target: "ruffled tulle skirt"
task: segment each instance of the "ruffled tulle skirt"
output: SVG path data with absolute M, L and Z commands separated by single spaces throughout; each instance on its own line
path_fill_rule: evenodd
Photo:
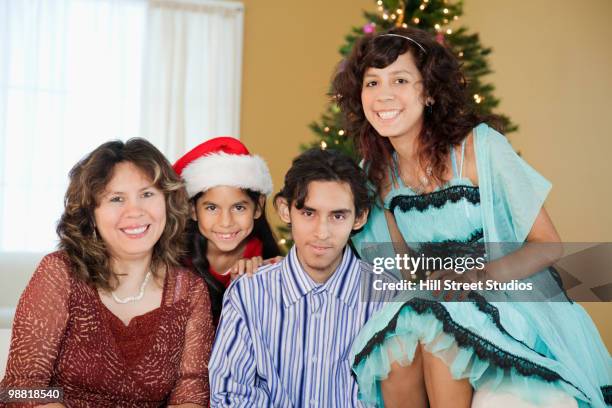
M 428 298 L 406 297 L 389 303 L 369 320 L 356 339 L 351 350 L 351 359 L 359 386 L 361 400 L 382 408 L 383 404 L 379 382 L 387 377 L 393 361 L 405 366 L 411 363 L 418 343 L 446 363 L 455 379 L 468 379 L 475 390 L 475 401 L 486 396 L 508 394 L 514 408 L 518 399 L 537 406 L 559 406 L 561 400 L 576 402 L 573 406 L 588 407 L 604 407 L 612 404 L 610 381 L 612 374 L 612 360 L 589 316 L 580 305 L 568 302 L 505 302 L 489 303 L 477 294 L 471 293 L 467 302 L 439 302 Z

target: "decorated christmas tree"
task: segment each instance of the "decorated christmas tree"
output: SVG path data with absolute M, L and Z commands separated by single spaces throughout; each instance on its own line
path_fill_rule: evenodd
M 414 27 L 428 31 L 435 35 L 437 41 L 450 49 L 462 63 L 462 68 L 467 81 L 467 88 L 476 111 L 482 115 L 496 114 L 500 117 L 506 134 L 516 130 L 517 126 L 507 117 L 494 111 L 500 102 L 493 94 L 494 86 L 483 78 L 492 72 L 486 59 L 492 49 L 481 46 L 478 34 L 472 33 L 458 21 L 463 12 L 463 1 L 435 0 L 376 0 L 377 12 L 364 12 L 365 24 L 352 29 L 351 33 L 345 37 L 345 42 L 339 49 L 342 58 L 347 57 L 356 41 L 362 36 L 366 34 L 384 31 L 393 27 Z M 351 138 L 343 127 L 342 114 L 332 98 L 319 120 L 308 125 L 317 137 L 311 143 L 300 146 L 304 150 L 311 147 L 330 148 L 341 150 L 358 160 Z M 281 238 L 279 243 L 287 247 L 291 244 L 288 229 L 282 226 L 278 231 Z

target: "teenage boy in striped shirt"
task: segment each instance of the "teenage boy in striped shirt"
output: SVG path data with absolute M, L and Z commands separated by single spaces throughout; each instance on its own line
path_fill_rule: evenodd
M 275 196 L 275 205 L 282 220 L 290 224 L 294 245 L 289 254 L 282 262 L 262 268 L 251 278 L 241 278 L 232 284 L 225 295 L 221 320 L 209 365 L 212 407 L 364 407 L 359 401 L 357 385 L 351 375 L 348 354 L 353 340 L 367 319 L 394 294 L 372 290 L 374 280 L 394 281 L 388 274 L 373 274 L 371 266 L 359 260 L 347 244 L 351 233 L 364 225 L 369 211 L 370 197 L 364 173 L 351 159 L 340 153 L 328 150 L 312 149 L 297 157 L 286 175 L 284 188 Z

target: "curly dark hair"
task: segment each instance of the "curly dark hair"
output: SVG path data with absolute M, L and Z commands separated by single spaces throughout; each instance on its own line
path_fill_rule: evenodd
M 365 173 L 351 158 L 340 152 L 332 149 L 324 150 L 317 148 L 313 148 L 304 152 L 294 159 L 291 167 L 286 174 L 283 187 L 273 200 L 276 206 L 278 198 L 284 198 L 290 208 L 293 204 L 298 209 L 303 208 L 307 197 L 309 183 L 315 181 L 327 181 L 346 182 L 350 187 L 353 195 L 356 217 L 360 216 L 371 207 L 372 199 L 367 184 L 367 179 Z
M 208 242 L 207 238 L 201 233 L 197 221 L 189 219 L 187 225 L 187 238 L 188 246 L 187 259 L 189 259 L 197 274 L 201 276 L 207 285 L 210 298 L 212 315 L 215 322 L 219 320 L 222 308 L 223 297 L 226 289 L 223 284 L 216 279 L 210 272 L 210 264 L 206 256 L 207 252 Z M 266 207 L 265 200 L 263 205 L 260 209 L 262 213 L 260 217 L 254 220 L 253 230 L 247 239 L 257 237 L 262 243 L 262 255 L 263 259 L 273 258 L 281 254 L 274 235 L 266 217 Z M 248 189 L 243 189 L 255 206 L 259 207 L 261 193 Z M 197 201 L 204 193 L 200 192 L 191 199 L 191 205 L 196 206 Z
M 126 142 L 112 141 L 103 144 L 90 153 L 73 167 L 69 174 L 70 182 L 64 200 L 64 210 L 56 230 L 60 240 L 58 247 L 66 252 L 71 262 L 73 275 L 94 287 L 110 290 L 114 289 L 113 272 L 110 265 L 110 255 L 104 241 L 97 236 L 94 218 L 94 211 L 99 204 L 99 198 L 114 175 L 115 166 L 120 163 L 129 162 L 141 170 L 164 195 L 166 207 L 166 225 L 160 238 L 153 248 L 152 263 L 151 267 L 153 274 L 158 274 L 160 269 L 178 266 L 183 255 L 185 225 L 189 215 L 188 197 L 182 181 L 176 174 L 170 164 L 161 152 L 149 142 L 140 138 L 133 138 Z
M 424 97 L 431 97 L 435 102 L 430 111 L 425 111 L 423 125 L 418 142 L 418 156 L 419 164 L 427 163 L 432 166 L 432 177 L 438 182 L 444 182 L 443 176 L 447 168 L 447 159 L 451 145 L 458 145 L 476 125 L 483 121 L 487 121 L 498 127 L 497 117 L 492 116 L 482 117 L 473 110 L 467 91 L 466 80 L 461 70 L 461 65 L 455 56 L 445 47 L 437 42 L 428 32 L 413 28 L 394 28 L 385 32 L 365 36 L 356 43 L 348 59 L 341 62 L 332 84 L 332 95 L 337 101 L 345 119 L 345 125 L 365 163 L 369 179 L 380 193 L 389 170 L 393 165 L 392 161 L 393 147 L 388 139 L 380 136 L 367 120 L 362 107 L 361 95 L 364 74 L 369 67 L 384 68 L 391 64 L 403 53 L 410 52 L 423 78 Z M 411 41 L 395 36 L 386 36 L 382 34 L 394 34 L 410 37 L 424 47 L 425 52 Z

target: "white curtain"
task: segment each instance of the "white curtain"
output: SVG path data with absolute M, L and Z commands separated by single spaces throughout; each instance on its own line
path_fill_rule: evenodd
M 55 227 L 63 208 L 63 195 L 66 189 L 68 170 L 81 158 L 104 141 L 141 136 L 149 139 L 166 154 L 171 161 L 197 142 L 220 133 L 238 135 L 242 39 L 242 6 L 236 3 L 167 1 L 121 0 L 0 0 L 0 256 L 2 251 L 50 251 L 56 244 Z
M 162 149 L 170 160 L 175 160 L 189 149 L 211 137 L 226 135 L 239 137 L 240 102 L 243 25 L 243 4 L 224 1 L 170 0 L 151 0 L 149 4 L 144 64 L 142 134 Z
M 41 251 L 53 248 L 56 238 L 54 229 L 61 212 L 69 169 L 85 154 L 104 141 L 138 135 L 140 109 L 141 54 L 147 5 L 139 1 L 2 0 L 0 4 L 0 169 L 0 248 L 4 251 Z

